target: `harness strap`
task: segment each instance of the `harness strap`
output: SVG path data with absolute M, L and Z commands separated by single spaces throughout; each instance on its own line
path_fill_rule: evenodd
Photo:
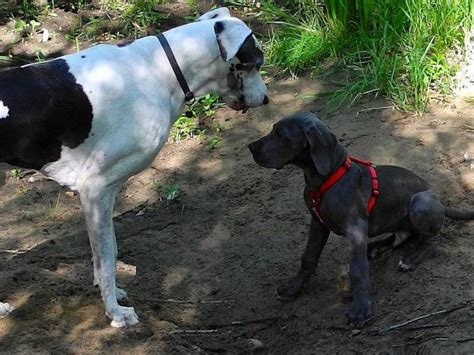
M 324 193 L 328 190 L 351 168 L 352 162 L 355 162 L 367 166 L 371 179 L 372 192 L 368 202 L 367 209 L 369 214 L 371 213 L 375 206 L 377 198 L 379 194 L 379 183 L 376 168 L 370 161 L 357 158 L 348 155 L 345 162 L 328 177 L 320 186 L 317 190 L 308 192 L 312 202 L 312 207 L 313 211 L 321 222 L 322 223 L 327 226 L 321 215 L 321 200 Z
M 174 55 L 167 40 L 164 35 L 161 33 L 156 36 L 160 42 L 172 68 L 178 81 L 178 82 L 182 89 L 185 95 L 185 101 L 189 101 L 195 98 L 194 94 L 191 91 L 178 64 Z

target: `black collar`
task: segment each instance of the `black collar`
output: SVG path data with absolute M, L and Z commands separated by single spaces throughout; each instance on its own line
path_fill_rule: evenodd
M 170 47 L 168 42 L 165 37 L 161 32 L 157 36 L 164 50 L 172 68 L 179 83 L 185 95 L 185 101 L 190 101 L 196 96 L 191 92 L 182 72 L 180 69 L 175 57 Z

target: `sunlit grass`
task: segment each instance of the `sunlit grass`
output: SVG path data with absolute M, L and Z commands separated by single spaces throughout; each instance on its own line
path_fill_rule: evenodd
M 275 27 L 267 46 L 267 55 L 269 63 L 296 73 L 317 68 L 327 59 L 336 60 L 339 67 L 349 72 L 352 79 L 345 87 L 337 91 L 330 102 L 334 108 L 370 93 L 379 93 L 385 95 L 400 109 L 420 112 L 425 111 L 433 95 L 441 96 L 449 94 L 452 86 L 452 77 L 458 68 L 447 60 L 449 51 L 462 45 L 466 29 L 473 25 L 473 16 L 474 6 L 471 0 L 357 0 L 353 2 L 346 0 L 326 0 L 323 7 L 319 1 L 300 0 L 296 2 L 286 1 L 286 11 L 279 8 L 272 2 L 264 2 L 263 11 L 274 18 Z M 349 6 L 355 4 L 354 9 Z

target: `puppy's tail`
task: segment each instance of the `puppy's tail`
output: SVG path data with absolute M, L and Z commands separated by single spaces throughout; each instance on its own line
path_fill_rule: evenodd
M 474 220 L 474 211 L 462 210 L 455 209 L 453 208 L 445 207 L 444 212 L 446 217 L 447 217 L 454 220 Z

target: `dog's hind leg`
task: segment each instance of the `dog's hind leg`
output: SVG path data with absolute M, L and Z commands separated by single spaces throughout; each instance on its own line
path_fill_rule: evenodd
M 107 316 L 112 319 L 111 325 L 115 327 L 121 327 L 134 324 L 138 322 L 138 318 L 133 308 L 120 306 L 117 301 L 117 298 L 121 297 L 121 290 L 116 288 L 116 247 L 115 234 L 112 219 L 112 212 L 116 194 L 117 194 L 120 184 L 113 186 L 100 183 L 96 184 L 90 184 L 86 187 L 80 190 L 80 197 L 85 216 L 91 246 L 93 255 L 94 269 L 94 276 L 99 285 Z
M 283 301 L 290 301 L 296 298 L 300 294 L 303 287 L 310 277 L 315 271 L 322 251 L 327 241 L 329 234 L 329 230 L 318 221 L 313 218 L 311 222 L 309 235 L 306 248 L 301 258 L 301 265 L 297 275 L 285 283 L 279 286 L 277 290 L 277 297 Z
M 410 203 L 408 215 L 413 235 L 409 239 L 410 244 L 407 252 L 402 257 L 399 262 L 399 271 L 413 271 L 419 265 L 430 246 L 429 238 L 439 233 L 444 221 L 444 208 L 437 196 L 430 191 L 423 191 L 412 196 Z

